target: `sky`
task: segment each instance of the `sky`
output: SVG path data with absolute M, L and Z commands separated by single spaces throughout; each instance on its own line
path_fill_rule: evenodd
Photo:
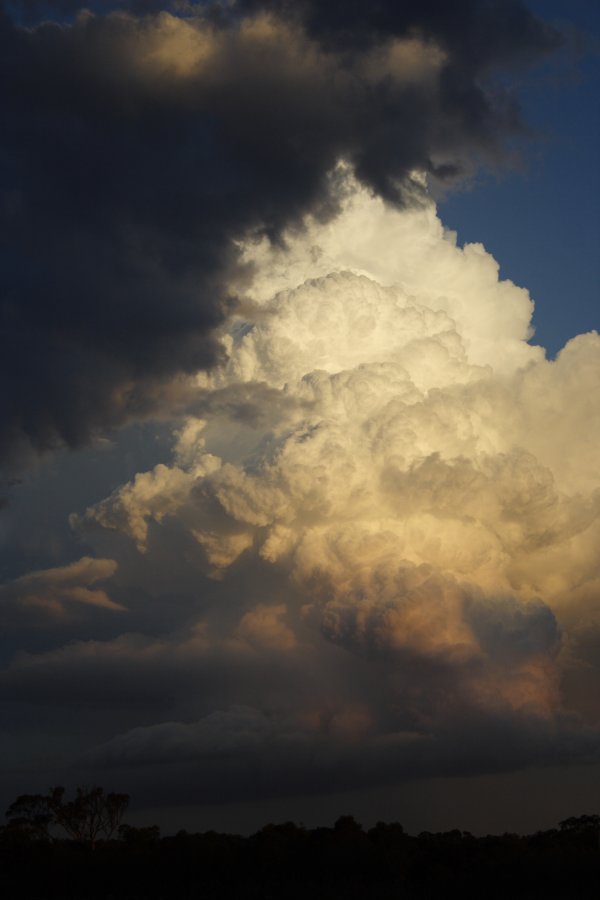
M 531 831 L 600 808 L 600 568 L 598 257 L 598 9 L 584 2 L 354 2 L 239 0 L 228 2 L 35 3 L 0 4 L 2 111 L 2 395 L 0 399 L 0 701 L 2 724 L 0 803 L 55 785 L 97 784 L 132 795 L 131 820 L 164 828 L 252 830 L 274 819 L 326 824 L 349 812 L 364 822 L 399 819 L 408 830 Z

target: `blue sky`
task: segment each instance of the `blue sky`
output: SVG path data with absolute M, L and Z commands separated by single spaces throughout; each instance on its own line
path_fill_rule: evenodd
M 533 0 L 528 5 L 535 12 L 569 30 L 574 25 L 580 34 L 572 34 L 572 42 L 583 41 L 584 51 L 579 55 L 572 47 L 534 72 L 527 72 L 520 90 L 524 119 L 533 132 L 531 141 L 525 149 L 522 170 L 480 174 L 471 188 L 449 195 L 439 208 L 445 225 L 457 231 L 460 243 L 480 240 L 500 263 L 502 275 L 529 289 L 536 304 L 534 341 L 546 347 L 553 356 L 571 336 L 600 327 L 599 302 L 600 268 L 600 179 L 598 163 L 600 140 L 600 4 L 585 1 Z

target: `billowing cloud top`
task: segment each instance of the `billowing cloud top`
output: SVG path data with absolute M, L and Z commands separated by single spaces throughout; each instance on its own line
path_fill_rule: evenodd
M 338 209 L 340 187 L 333 174 L 340 159 L 348 161 L 364 184 L 395 202 L 413 202 L 423 194 L 412 173 L 418 170 L 441 182 L 453 182 L 481 161 L 501 158 L 505 138 L 521 129 L 514 99 L 491 80 L 498 68 L 532 61 L 558 44 L 558 35 L 515 2 L 430 3 L 351 3 L 322 3 L 95 3 L 87 12 L 79 2 L 10 3 L 0 10 L 0 48 L 2 60 L 2 323 L 3 332 L 2 377 L 13 385 L 0 404 L 0 450 L 3 460 L 24 465 L 29 455 L 65 442 L 73 447 L 100 430 L 174 406 L 188 374 L 213 366 L 220 357 L 214 333 L 249 274 L 240 263 L 236 242 L 254 234 L 275 238 L 309 212 L 326 221 Z

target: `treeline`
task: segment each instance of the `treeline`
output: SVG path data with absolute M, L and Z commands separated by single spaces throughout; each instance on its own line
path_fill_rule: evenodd
M 449 891 L 465 898 L 509 898 L 583 900 L 600 896 L 600 816 L 583 816 L 566 820 L 557 828 L 527 836 L 509 835 L 477 837 L 462 831 L 408 835 L 399 823 L 379 823 L 367 831 L 350 816 L 343 816 L 331 828 L 310 829 L 291 823 L 268 825 L 250 837 L 213 832 L 193 834 L 182 831 L 175 835 L 161 838 L 157 827 L 137 828 L 123 824 L 111 838 L 88 840 L 45 835 L 12 822 L 0 831 L 0 867 L 3 897 L 7 900 L 160 900 L 229 900 L 338 900 L 445 898 Z

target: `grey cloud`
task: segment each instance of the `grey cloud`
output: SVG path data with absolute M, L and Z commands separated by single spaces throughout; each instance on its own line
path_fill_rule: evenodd
M 485 650 L 496 660 L 503 664 L 521 660 L 539 654 L 555 655 L 559 650 L 561 634 L 556 618 L 549 607 L 540 601 L 530 601 L 524 604 L 513 597 L 502 598 L 500 602 L 491 604 L 484 598 L 478 595 L 467 604 L 466 617 Z
M 505 770 L 558 758 L 579 759 L 594 748 L 594 733 L 555 709 L 548 714 L 539 695 L 547 680 L 546 669 L 538 679 L 535 669 L 540 660 L 550 667 L 557 648 L 557 631 L 552 615 L 538 603 L 523 611 L 515 601 L 472 599 L 466 618 L 475 621 L 483 648 L 461 652 L 420 650 L 412 634 L 406 647 L 382 647 L 381 641 L 394 639 L 390 622 L 373 615 L 360 623 L 361 633 L 378 628 L 378 651 L 365 654 L 358 638 L 338 633 L 323 641 L 311 622 L 303 629 L 290 613 L 285 615 L 296 641 L 281 646 L 281 636 L 268 629 L 264 611 L 261 615 L 255 642 L 247 615 L 237 614 L 242 626 L 217 639 L 202 623 L 171 639 L 127 634 L 111 641 L 83 641 L 43 653 L 17 656 L 0 676 L 0 697 L 5 704 L 23 703 L 77 709 L 79 721 L 93 720 L 97 710 L 129 710 L 132 731 L 110 738 L 110 715 L 102 747 L 91 748 L 78 764 L 90 770 L 108 765 L 121 770 L 139 765 L 171 767 L 170 783 L 177 794 L 177 768 L 195 764 L 206 769 L 201 784 L 214 783 L 214 796 L 224 801 L 223 784 L 235 784 L 237 792 L 272 790 L 231 774 L 254 769 L 277 774 L 268 780 L 274 790 L 327 790 L 330 783 L 337 787 L 419 776 Z M 421 615 L 432 615 L 427 602 Z
M 146 727 L 140 727 L 113 739 L 89 754 L 88 758 L 102 765 L 120 764 L 130 765 L 168 763 L 192 759 L 200 760 L 207 756 L 220 756 L 225 753 L 230 754 L 247 753 L 260 748 L 272 739 L 275 730 L 273 725 L 265 715 L 258 710 L 246 707 L 234 707 L 226 712 L 217 710 L 196 723 L 166 722 Z
M 312 649 L 304 648 L 283 655 L 274 647 L 257 647 L 246 628 L 247 637 L 235 635 L 234 626 L 224 639 L 211 634 L 203 623 L 189 623 L 179 634 L 156 636 L 138 633 L 124 633 L 108 640 L 74 640 L 67 644 L 35 652 L 15 654 L 0 674 L 0 700 L 46 706 L 69 706 L 83 714 L 98 707 L 124 707 L 141 710 L 170 708 L 181 715 L 205 715 L 216 702 L 227 705 L 233 703 L 253 705 L 260 696 L 268 704 L 288 701 L 274 698 L 290 695 L 301 704 L 318 690 L 318 682 L 324 671 Z M 272 682 L 274 665 L 279 673 L 277 683 Z M 242 612 L 237 608 L 237 620 L 242 619 Z
M 384 609 L 354 624 L 354 637 L 347 631 L 322 638 L 318 619 L 294 616 L 290 595 L 283 619 L 296 640 L 284 646 L 253 594 L 266 584 L 248 563 L 238 582 L 247 586 L 246 596 L 236 594 L 231 583 L 216 583 L 215 599 L 223 612 L 214 623 L 220 637 L 203 620 L 167 637 L 128 633 L 107 641 L 80 641 L 43 652 L 17 655 L 0 675 L 0 700 L 5 710 L 22 709 L 21 717 L 38 719 L 38 711 L 69 711 L 79 733 L 70 747 L 68 722 L 62 724 L 61 779 L 75 782 L 86 780 L 123 784 L 139 805 L 238 801 L 372 787 L 417 778 L 509 771 L 525 766 L 598 759 L 598 734 L 557 709 L 546 715 L 535 694 L 535 673 L 527 676 L 527 668 L 556 654 L 558 634 L 553 616 L 543 605 L 465 592 L 464 616 L 477 635 L 481 649 L 464 653 L 420 651 L 413 635 L 407 645 L 393 648 Z M 439 627 L 426 600 L 435 594 L 429 583 L 421 600 L 431 631 Z M 375 649 L 364 653 L 364 634 L 371 630 Z M 533 689 L 531 704 L 518 693 L 530 684 Z M 256 633 L 248 625 L 259 609 Z
M 9 4 L 4 3 L 8 14 L 13 20 L 30 25 L 46 20 L 59 20 L 68 19 L 85 9 L 98 14 L 104 14 L 116 11 L 128 11 L 139 14 L 165 9 L 176 12 L 184 12 L 189 11 L 196 5 L 194 0 L 90 0 L 86 4 L 79 0 L 12 0 Z
M 476 720 L 457 718 L 437 733 L 399 731 L 367 736 L 358 741 L 345 740 L 331 733 L 310 733 L 249 707 L 235 707 L 214 712 L 198 722 L 164 722 L 121 734 L 72 761 L 75 770 L 109 773 L 122 781 L 131 779 L 139 792 L 140 803 L 177 802 L 263 800 L 272 797 L 314 793 L 325 794 L 350 788 L 367 788 L 419 778 L 505 772 L 525 765 L 598 760 L 599 735 L 591 730 L 584 733 L 567 719 L 551 724 L 536 718 L 482 716 Z

